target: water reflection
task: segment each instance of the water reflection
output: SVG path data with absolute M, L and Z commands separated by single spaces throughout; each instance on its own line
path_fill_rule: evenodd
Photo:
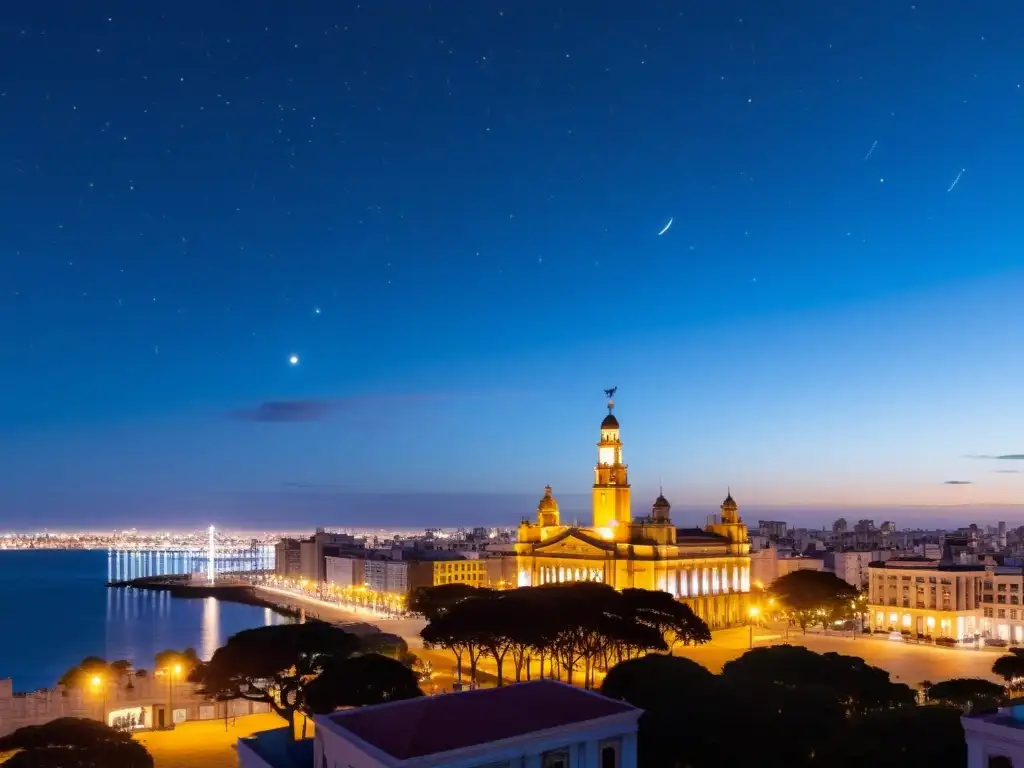
M 204 601 L 201 632 L 202 644 L 200 656 L 205 661 L 209 661 L 220 644 L 219 600 L 208 596 Z

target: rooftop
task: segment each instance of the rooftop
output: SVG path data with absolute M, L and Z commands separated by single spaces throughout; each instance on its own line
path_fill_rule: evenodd
M 638 710 L 626 703 L 607 698 L 595 693 L 550 680 L 540 680 L 495 688 L 425 697 L 339 712 L 327 717 L 334 724 L 399 761 L 451 751 Z
M 313 739 L 291 740 L 287 727 L 254 733 L 252 736 L 239 739 L 269 765 L 275 768 L 308 768 L 313 765 L 314 760 Z

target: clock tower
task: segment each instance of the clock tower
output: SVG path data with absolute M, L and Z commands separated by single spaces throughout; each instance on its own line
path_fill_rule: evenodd
M 592 492 L 593 527 L 602 537 L 612 540 L 625 540 L 629 534 L 629 526 L 632 521 L 630 505 L 630 486 L 628 480 L 628 466 L 622 462 L 622 444 L 620 439 L 619 424 L 613 412 L 615 405 L 613 398 L 617 387 L 605 391 L 608 396 L 608 414 L 601 423 L 597 463 L 595 467 L 595 480 Z

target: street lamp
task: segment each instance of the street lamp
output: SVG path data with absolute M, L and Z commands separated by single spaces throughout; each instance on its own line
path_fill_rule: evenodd
M 751 606 L 748 611 L 750 619 L 749 630 L 749 646 L 752 650 L 754 646 L 754 625 L 760 612 L 758 606 Z
M 181 664 L 176 664 L 168 668 L 168 685 L 169 701 L 168 705 L 169 711 L 168 715 L 169 719 L 168 727 L 174 729 L 173 688 L 174 677 L 181 674 Z
M 101 715 L 100 721 L 106 724 L 106 689 L 103 684 L 104 682 L 102 677 L 98 675 L 94 675 L 91 679 L 90 682 L 94 690 L 102 694 Z

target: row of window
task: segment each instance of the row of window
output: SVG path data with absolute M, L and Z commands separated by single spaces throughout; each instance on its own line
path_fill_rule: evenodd
M 986 618 L 994 618 L 1007 619 L 1007 609 L 1003 609 L 983 608 L 983 616 Z M 1019 611 L 1016 609 L 1009 609 L 1009 620 L 1017 620 Z

